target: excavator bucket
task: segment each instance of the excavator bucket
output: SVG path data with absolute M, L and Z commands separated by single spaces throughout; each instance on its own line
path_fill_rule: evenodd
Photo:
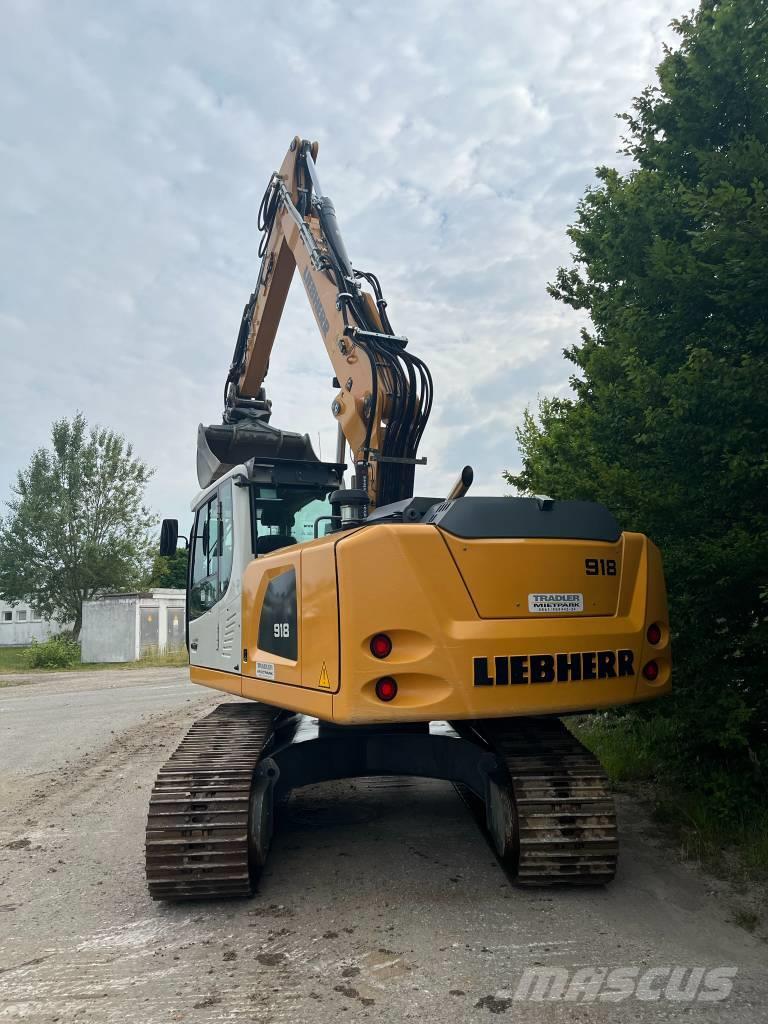
M 200 487 L 205 488 L 236 466 L 255 458 L 318 462 L 308 435 L 280 430 L 261 419 L 245 419 L 235 423 L 206 426 L 200 423 L 198 430 L 197 473 Z

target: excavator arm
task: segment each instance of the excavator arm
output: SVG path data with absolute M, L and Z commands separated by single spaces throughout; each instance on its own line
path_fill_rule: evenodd
M 256 287 L 246 306 L 225 388 L 224 423 L 234 427 L 251 419 L 268 419 L 271 407 L 263 390 L 270 356 L 294 272 L 297 268 L 339 386 L 331 408 L 339 427 L 338 462 L 343 462 L 346 443 L 352 450 L 356 487 L 367 494 L 370 508 L 412 496 L 415 466 L 418 448 L 432 405 L 432 379 L 426 364 L 406 350 L 407 339 L 394 334 L 386 312 L 386 303 L 376 276 L 353 268 L 340 234 L 332 201 L 322 191 L 316 170 L 317 144 L 295 137 L 280 168 L 270 179 L 259 213 L 261 263 Z

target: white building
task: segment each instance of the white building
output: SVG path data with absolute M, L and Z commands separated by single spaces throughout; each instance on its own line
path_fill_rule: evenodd
M 39 642 L 45 640 L 51 635 L 69 627 L 52 620 L 44 619 L 40 613 L 29 604 L 23 603 L 12 605 L 0 599 L 0 646 L 27 646 L 34 641 Z
M 83 603 L 83 616 L 81 636 L 81 657 L 83 662 L 125 662 L 138 660 L 142 655 L 183 648 L 185 641 L 185 616 L 186 598 L 185 591 L 167 588 L 159 588 L 148 592 L 119 593 L 106 595 Z

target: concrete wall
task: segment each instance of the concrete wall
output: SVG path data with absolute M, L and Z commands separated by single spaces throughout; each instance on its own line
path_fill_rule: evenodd
M 0 646 L 27 646 L 34 641 L 40 642 L 63 629 L 71 628 L 71 623 L 62 625 L 52 620 L 43 619 L 30 605 L 23 603 L 13 605 L 0 601 Z
M 81 635 L 81 661 L 86 662 L 126 662 L 136 660 L 136 599 L 131 596 L 124 599 L 112 598 L 105 600 L 88 601 L 83 603 L 83 619 Z
M 81 654 L 83 662 L 122 662 L 138 660 L 142 655 L 183 647 L 185 638 L 185 591 L 161 588 L 151 592 L 109 595 L 83 604 L 83 626 L 81 636 Z

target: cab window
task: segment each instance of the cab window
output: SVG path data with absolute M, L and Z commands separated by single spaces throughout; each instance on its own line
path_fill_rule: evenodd
M 189 606 L 190 619 L 197 618 L 214 606 L 218 599 L 218 557 L 215 544 L 212 548 L 211 539 L 216 538 L 218 533 L 218 522 L 217 495 L 213 495 L 198 511 L 195 518 L 193 559 Z
M 331 506 L 327 499 L 315 498 L 313 494 L 291 493 L 288 499 L 281 497 L 275 489 L 262 487 L 255 497 L 253 511 L 256 521 L 257 554 L 267 554 L 282 547 L 314 540 L 317 523 L 317 536 L 321 537 L 330 531 Z
M 196 515 L 193 536 L 192 572 L 189 605 L 190 620 L 196 618 L 211 609 L 226 592 L 231 578 L 234 546 L 233 513 L 231 482 L 227 482 L 199 508 Z
M 315 539 L 315 525 L 318 519 L 322 519 L 317 525 L 317 537 L 324 537 L 331 527 L 330 518 L 332 509 L 330 503 L 327 499 L 312 500 L 295 514 L 294 524 L 291 532 L 297 543 Z
M 220 550 L 219 561 L 219 596 L 223 597 L 227 590 L 231 578 L 233 561 L 234 534 L 232 486 L 231 481 L 227 481 L 220 489 L 219 493 L 220 507 L 220 516 L 219 525 L 220 531 L 219 546 Z

